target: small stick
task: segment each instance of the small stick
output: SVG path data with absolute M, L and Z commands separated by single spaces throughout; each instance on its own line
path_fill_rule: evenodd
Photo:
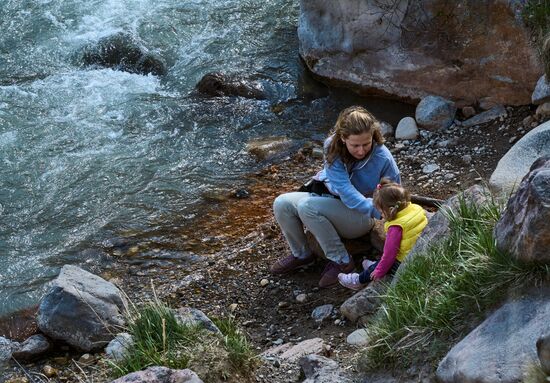
M 443 205 L 445 201 L 443 200 L 433 198 L 424 196 L 415 195 L 411 195 L 411 202 L 424 206 L 439 208 Z

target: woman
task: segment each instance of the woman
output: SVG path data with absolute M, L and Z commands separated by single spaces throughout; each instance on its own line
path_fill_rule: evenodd
M 380 130 L 380 124 L 370 112 L 360 106 L 352 106 L 341 112 L 333 130 L 324 143 L 325 159 L 324 167 L 313 179 L 313 192 L 293 192 L 278 196 L 274 202 L 274 215 L 289 245 L 292 254 L 276 261 L 271 267 L 271 272 L 275 274 L 285 274 L 312 262 L 314 258 L 306 240 L 304 227 L 315 236 L 329 262 L 323 272 L 319 283 L 319 287 L 328 287 L 338 283 L 338 273 L 351 273 L 354 269 L 353 258 L 348 254 L 340 238 L 356 238 L 364 235 L 370 231 L 374 223 L 373 217 L 379 218 L 380 214 L 373 206 L 372 195 L 380 179 L 384 177 L 400 184 L 399 170 L 389 150 L 383 145 L 384 140 Z

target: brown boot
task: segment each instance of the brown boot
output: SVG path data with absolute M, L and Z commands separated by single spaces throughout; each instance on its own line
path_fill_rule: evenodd
M 292 254 L 288 256 L 280 259 L 275 262 L 270 268 L 271 273 L 274 274 L 280 275 L 289 273 L 297 269 L 308 265 L 314 261 L 314 257 L 312 256 L 303 259 L 294 257 Z
M 346 264 L 338 264 L 334 262 L 330 261 L 325 268 L 322 274 L 321 278 L 319 282 L 319 288 L 325 288 L 330 287 L 338 283 L 338 274 L 341 273 L 345 273 L 345 274 L 353 272 L 355 269 L 353 258 L 350 258 L 350 262 Z

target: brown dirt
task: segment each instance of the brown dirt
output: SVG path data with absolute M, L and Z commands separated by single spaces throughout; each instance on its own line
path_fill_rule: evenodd
M 273 199 L 280 193 L 295 190 L 321 167 L 321 160 L 310 155 L 311 149 L 306 147 L 280 163 L 269 166 L 259 173 L 250 176 L 248 185 L 249 197 L 240 199 L 233 197 L 218 201 L 211 201 L 205 213 L 178 233 L 185 250 L 191 250 L 200 257 L 193 262 L 182 260 L 144 268 L 142 264 L 131 264 L 129 255 L 120 257 L 115 267 L 103 275 L 120 285 L 134 302 L 152 298 L 152 284 L 158 296 L 173 307 L 193 306 L 212 316 L 233 316 L 249 336 L 254 347 L 259 353 L 269 348 L 276 342 L 295 342 L 320 336 L 329 346 L 325 354 L 339 361 L 341 366 L 357 381 L 361 381 L 354 359 L 358 350 L 346 343 L 346 338 L 357 326 L 336 315 L 318 325 L 311 318 L 311 311 L 318 306 L 332 303 L 336 309 L 354 293 L 341 287 L 320 290 L 317 285 L 323 265 L 321 260 L 307 270 L 282 277 L 272 276 L 267 269 L 279 257 L 289 254 L 286 244 L 272 217 L 271 206 Z M 421 138 L 417 146 L 411 144 L 400 150 L 392 141 L 387 144 L 399 163 L 403 176 L 403 183 L 415 194 L 445 199 L 476 183 L 487 182 L 498 161 L 512 145 L 509 138 L 514 135 L 518 139 L 533 127 L 523 127 L 522 120 L 533 112 L 529 107 L 509 108 L 509 116 L 503 121 L 496 121 L 477 128 L 462 128 Z M 280 383 L 301 381 L 298 368 L 294 365 L 275 365 L 266 361 L 249 381 Z M 78 381 L 75 377 L 79 372 L 77 368 L 58 365 L 51 359 L 26 366 L 31 370 L 40 370 L 45 362 L 61 368 L 60 376 L 50 382 Z M 380 381 L 419 381 L 423 378 L 417 370 L 386 373 Z M 422 171 L 423 163 L 436 161 L 442 171 L 427 176 Z M 451 136 L 457 138 L 455 143 L 440 150 L 437 143 Z M 305 303 L 298 303 L 295 298 L 298 293 L 308 294 Z M 471 155 L 471 163 L 465 163 L 463 155 Z M 265 277 L 269 282 L 264 288 L 259 283 Z M 424 161 L 417 152 L 426 149 Z M 443 178 L 446 173 L 455 174 L 454 178 Z M 429 181 L 437 179 L 436 174 L 441 174 L 441 182 Z M 476 151 L 481 145 L 485 149 Z M 245 381 L 241 378 L 232 381 Z

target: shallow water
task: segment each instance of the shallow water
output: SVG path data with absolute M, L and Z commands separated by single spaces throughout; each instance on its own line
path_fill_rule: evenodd
M 175 227 L 195 217 L 207 191 L 239 187 L 244 176 L 261 165 L 245 151 L 246 141 L 267 136 L 287 136 L 299 145 L 307 140 L 324 138 L 340 107 L 361 101 L 382 118 L 394 123 L 411 109 L 388 101 L 358 99 L 341 92 L 327 91 L 310 79 L 299 61 L 297 36 L 298 2 L 287 0 L 194 0 L 127 1 L 7 0 L 0 10 L 0 139 L 0 315 L 35 303 L 45 290 L 45 285 L 66 261 L 101 268 L 105 261 L 100 252 L 81 250 L 100 247 L 125 233 L 144 232 Z M 79 58 L 84 47 L 119 32 L 130 34 L 144 47 L 165 61 L 168 71 L 164 76 L 134 74 L 106 68 L 83 66 Z M 204 73 L 221 71 L 259 82 L 267 94 L 266 100 L 225 97 L 210 99 L 196 95 L 194 87 Z M 281 113 L 274 113 L 272 107 L 280 103 L 286 105 Z

